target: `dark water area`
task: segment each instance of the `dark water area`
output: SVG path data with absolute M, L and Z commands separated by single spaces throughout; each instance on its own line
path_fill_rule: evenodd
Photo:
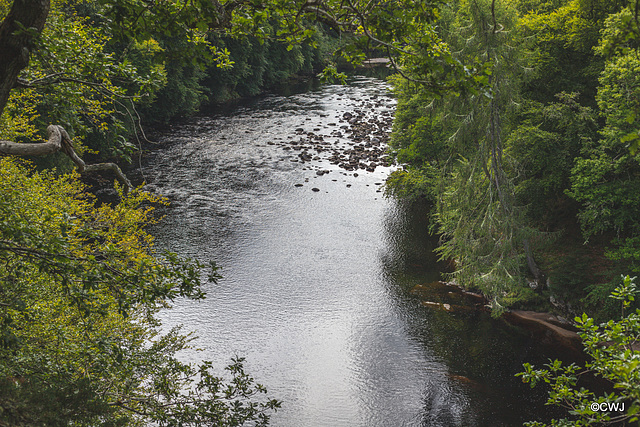
M 157 246 L 206 261 L 215 260 L 222 268 L 223 280 L 207 285 L 208 299 L 199 302 L 181 301 L 160 316 L 167 327 L 182 324 L 199 337 L 194 343 L 202 350 L 183 355 L 188 360 L 211 360 L 221 371 L 235 355 L 246 357 L 246 370 L 284 404 L 272 418 L 272 425 L 287 427 L 312 426 L 517 426 L 528 420 L 549 418 L 544 389 L 532 391 L 514 376 L 526 361 L 546 361 L 528 334 L 475 309 L 449 312 L 424 304 L 425 294 L 416 295 L 415 287 L 440 280 L 442 267 L 433 252 L 436 242 L 428 233 L 426 207 L 410 207 L 383 197 L 380 185 L 394 167 L 378 167 L 374 172 L 346 171 L 326 161 L 331 150 L 314 153 L 314 160 L 302 164 L 290 142 L 297 140 L 296 129 L 323 134 L 330 145 L 342 149 L 353 144 L 346 136 L 328 136 L 346 123 L 339 121 L 345 112 L 361 109 L 370 117 L 390 117 L 396 104 L 383 81 L 360 77 L 347 86 L 324 85 L 239 103 L 226 111 L 211 111 L 176 127 L 161 138 L 167 145 L 148 156 L 143 171 L 151 190 L 168 197 L 173 204 L 161 212 L 167 217 L 152 229 Z

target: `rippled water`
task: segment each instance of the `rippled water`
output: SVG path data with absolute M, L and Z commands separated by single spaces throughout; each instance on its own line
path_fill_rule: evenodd
M 428 236 L 424 208 L 408 209 L 382 197 L 379 187 L 391 169 L 378 167 L 374 173 L 359 171 L 357 177 L 320 159 L 306 165 L 295 161 L 298 153 L 276 144 L 294 137 L 296 127 L 328 135 L 344 112 L 359 107 L 376 114 L 392 114 L 394 103 L 382 81 L 361 78 L 348 86 L 322 86 L 313 91 L 287 96 L 267 96 L 225 112 L 199 117 L 168 132 L 163 139 L 171 144 L 151 154 L 143 171 L 152 189 L 171 198 L 172 206 L 164 211 L 166 219 L 152 230 L 160 246 L 204 260 L 213 259 L 223 268 L 220 284 L 207 286 L 208 298 L 201 302 L 182 301 L 162 315 L 165 325 L 183 324 L 199 336 L 196 344 L 204 350 L 184 357 L 211 360 L 222 369 L 236 354 L 247 358 L 246 369 L 284 404 L 272 418 L 273 426 L 485 426 L 518 425 L 541 414 L 541 395 L 533 395 L 512 376 L 535 353 L 527 337 L 480 312 L 451 313 L 424 306 L 411 290 L 415 285 L 439 280 L 440 270 L 432 253 L 433 240 Z M 327 138 L 334 144 L 347 144 L 345 139 Z M 317 169 L 330 170 L 328 174 L 317 176 Z

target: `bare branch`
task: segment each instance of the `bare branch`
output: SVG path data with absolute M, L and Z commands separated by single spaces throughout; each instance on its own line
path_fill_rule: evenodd
M 393 58 L 390 51 L 389 47 L 387 47 L 387 57 L 389 58 L 390 62 L 395 70 L 397 72 L 404 78 L 410 82 L 422 85 L 427 88 L 435 90 L 439 90 L 439 87 L 431 82 L 425 80 L 417 79 L 410 77 L 405 73 L 401 69 L 397 64 Z
M 62 148 L 62 135 L 58 126 L 52 125 L 48 127 L 49 139 L 46 143 L 18 143 L 0 140 L 0 154 L 24 156 L 39 156 L 52 154 L 61 150 Z

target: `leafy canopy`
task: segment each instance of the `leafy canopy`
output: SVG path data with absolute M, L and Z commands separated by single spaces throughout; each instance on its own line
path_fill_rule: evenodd
M 152 222 L 152 205 L 164 201 L 137 189 L 115 206 L 96 206 L 93 196 L 87 195 L 74 173 L 57 177 L 51 172 L 36 172 L 18 161 L 5 158 L 0 160 L 0 276 L 3 284 L 0 291 L 0 422 L 15 425 L 67 425 L 71 423 L 111 425 L 200 425 L 204 422 L 224 426 L 238 426 L 249 420 L 263 426 L 268 420 L 268 412 L 280 406 L 277 400 L 258 398 L 266 391 L 244 372 L 241 359 L 235 360 L 228 370 L 230 382 L 213 374 L 211 363 L 194 366 L 181 362 L 177 357 L 178 352 L 188 347 L 191 339 L 176 329 L 162 335 L 155 313 L 179 297 L 204 299 L 200 263 L 169 254 L 155 254 L 152 238 L 143 228 Z M 210 281 L 217 281 L 216 266 L 211 267 Z

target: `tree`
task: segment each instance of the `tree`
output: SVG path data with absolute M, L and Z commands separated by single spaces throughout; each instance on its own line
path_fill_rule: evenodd
M 15 0 L 12 5 L 11 9 L 0 25 L 0 113 L 1 115 L 7 102 L 11 91 L 16 86 L 19 74 L 28 64 L 31 52 L 34 46 L 36 36 L 41 32 L 47 19 L 50 6 L 49 0 Z
M 267 391 L 244 372 L 241 359 L 233 360 L 227 380 L 213 375 L 210 362 L 196 367 L 180 362 L 175 353 L 189 346 L 190 338 L 175 330 L 161 336 L 154 314 L 178 297 L 203 298 L 201 274 L 204 266 L 198 262 L 180 258 L 173 254 L 156 254 L 152 248 L 152 239 L 142 228 L 152 221 L 150 205 L 162 201 L 134 188 L 114 163 L 86 165 L 79 157 L 67 131 L 57 124 L 48 125 L 49 140 L 45 143 L 0 141 L 0 153 L 15 155 L 47 155 L 61 150 L 74 161 L 79 172 L 112 168 L 125 186 L 119 189 L 122 202 L 115 206 L 97 206 L 79 182 L 77 174 L 57 176 L 52 172 L 37 172 L 10 158 L 0 159 L 0 281 L 0 425 L 149 425 L 203 425 L 238 426 L 249 422 L 266 425 L 271 411 L 280 406 L 277 400 L 258 397 Z M 7 107 L 29 111 L 28 99 L 33 88 L 58 86 L 51 98 L 64 94 L 69 84 L 91 88 L 66 106 L 98 105 L 96 117 L 101 118 L 102 107 L 115 99 L 132 99 L 142 95 L 127 96 L 125 84 L 115 85 L 109 80 L 120 73 L 135 83 L 134 92 L 144 88 L 145 82 L 124 62 L 117 63 L 100 42 L 98 34 L 79 21 L 49 15 L 49 1 L 14 1 L 0 26 L 0 114 Z M 26 68 L 35 55 L 47 56 L 47 65 L 59 63 L 74 66 L 48 74 L 37 66 Z M 49 36 L 44 29 L 47 22 L 71 29 L 64 39 Z M 209 280 L 218 280 L 214 265 Z M 75 53 L 58 50 L 71 47 L 79 50 Z M 28 141 L 35 133 L 27 132 L 23 136 Z M 28 96 L 11 98 L 17 91 Z M 80 131 L 70 119 L 71 128 Z
M 638 57 L 637 42 L 631 42 L 623 49 L 608 59 L 599 81 L 597 100 L 605 125 L 600 132 L 601 138 L 596 142 L 585 146 L 572 171 L 570 195 L 583 205 L 578 216 L 586 239 L 594 235 L 610 232 L 616 233 L 609 254 L 611 258 L 622 261 L 634 272 L 640 271 L 640 237 L 640 223 L 637 218 L 637 212 L 640 207 L 640 177 L 640 154 L 634 146 L 640 127 L 640 77 L 640 61 Z M 619 13 L 611 15 L 603 32 L 604 36 L 597 51 L 603 56 L 619 37 L 620 23 L 632 20 L 632 10 L 626 9 Z
M 115 96 L 118 90 L 112 85 L 104 72 L 96 75 L 89 68 L 102 65 L 105 69 L 105 54 L 100 50 L 86 41 L 87 35 L 66 26 L 67 46 L 79 43 L 85 46 L 76 46 L 77 50 L 94 54 L 89 58 L 81 58 L 88 62 L 97 62 L 92 64 L 86 64 L 83 73 L 93 75 L 86 78 L 73 68 L 74 60 L 68 61 L 76 52 L 65 52 L 64 59 L 54 51 L 54 56 L 46 62 L 62 61 L 68 69 L 48 75 L 45 70 L 34 70 L 27 74 L 34 78 L 30 80 L 20 77 L 22 71 L 26 68 L 33 53 L 42 42 L 40 37 L 49 15 L 49 1 L 18 1 L 13 3 L 7 15 L 0 25 L 0 54 L 2 62 L 0 66 L 0 128 L 10 136 L 22 136 L 11 131 L 11 122 L 7 127 L 7 117 L 2 115 L 8 105 L 14 108 L 23 108 L 28 113 L 33 107 L 27 103 L 33 100 L 32 93 L 26 92 L 26 102 L 10 98 L 13 90 L 26 88 L 28 92 L 35 86 L 55 83 L 72 82 L 80 86 L 86 85 Z M 38 156 L 48 155 L 60 151 L 67 155 L 75 164 L 80 172 L 112 170 L 128 191 L 132 186 L 115 163 L 104 163 L 88 166 L 81 160 L 67 131 L 59 125 L 51 125 L 46 128 L 50 138 L 47 143 L 19 143 L 12 141 L 0 140 L 0 153 L 7 155 Z M 68 99 L 70 95 L 64 93 L 52 109 L 59 112 L 57 117 L 70 124 L 77 124 L 71 117 Z M 77 110 L 82 109 L 82 114 L 90 115 L 92 107 L 87 105 L 91 100 L 76 96 Z M 25 116 L 20 126 L 31 125 L 28 115 L 17 112 L 18 121 Z M 34 130 L 27 132 L 27 137 L 35 137 Z M 96 116 L 104 115 L 104 111 L 97 111 Z M 101 101 L 97 101 L 92 103 L 100 105 Z
M 574 364 L 564 365 L 558 360 L 551 362 L 542 369 L 536 369 L 528 363 L 524 365 L 526 371 L 516 374 L 533 387 L 540 383 L 549 383 L 551 388 L 547 405 L 556 405 L 566 408 L 571 417 L 552 421 L 550 426 L 570 426 L 611 425 L 625 422 L 638 423 L 640 408 L 640 371 L 637 367 L 640 363 L 640 309 L 625 316 L 625 311 L 634 300 L 638 292 L 634 279 L 626 275 L 622 284 L 611 294 L 612 298 L 621 301 L 621 319 L 597 325 L 587 314 L 574 318 L 581 331 L 580 335 L 586 352 L 590 358 L 583 369 Z M 581 385 L 580 378 L 591 375 L 605 379 L 615 392 L 598 396 Z M 547 425 L 539 422 L 530 422 L 525 425 L 541 427 Z
M 268 422 L 269 412 L 280 406 L 277 400 L 259 398 L 267 391 L 244 372 L 240 358 L 228 368 L 230 379 L 214 376 L 209 362 L 196 366 L 181 362 L 175 354 L 189 346 L 190 338 L 176 329 L 161 335 L 155 313 L 179 297 L 204 299 L 201 276 L 204 265 L 169 253 L 159 254 L 153 251 L 153 238 L 142 229 L 153 221 L 151 204 L 164 203 L 160 199 L 136 189 L 115 206 L 95 206 L 93 198 L 86 194 L 76 173 L 59 177 L 50 172 L 36 172 L 15 159 L 0 159 L 0 218 L 0 280 L 0 425 L 146 425 L 153 423 L 164 426 L 209 424 L 234 427 L 250 421 L 262 426 Z M 217 281 L 216 266 L 211 265 L 209 280 Z
M 524 62 L 522 42 L 517 38 L 518 13 L 515 7 L 504 2 L 471 0 L 458 2 L 444 14 L 439 31 L 456 61 L 475 71 L 472 87 L 442 96 L 435 95 L 422 82 L 411 80 L 412 69 L 407 67 L 408 81 L 399 84 L 403 96 L 412 96 L 405 106 L 401 97 L 392 143 L 398 150 L 398 159 L 411 161 L 404 181 L 390 181 L 402 184 L 410 183 L 426 187 L 434 202 L 434 228 L 443 236 L 439 251 L 442 258 L 455 260 L 456 268 L 451 277 L 462 285 L 479 289 L 492 300 L 496 314 L 529 291 L 522 276 L 526 260 L 536 280 L 542 284 L 544 280 L 531 255 L 530 242 L 536 231 L 526 223 L 524 209 L 518 205 L 514 193 L 514 177 L 518 172 L 516 163 L 505 145 L 510 130 L 509 115 L 519 100 Z M 422 175 L 423 181 L 412 177 Z
M 637 269 L 638 252 L 637 199 L 637 96 L 637 2 L 593 0 L 524 1 L 510 2 L 469 0 L 452 3 L 450 8 L 442 8 L 437 34 L 454 60 L 472 70 L 473 87 L 445 94 L 432 92 L 427 79 L 419 73 L 419 52 L 402 68 L 404 56 L 398 60 L 404 73 L 394 81 L 399 100 L 391 143 L 398 161 L 405 163 L 404 170 L 394 173 L 388 182 L 388 192 L 403 198 L 426 196 L 434 206 L 433 226 L 442 236 L 441 255 L 457 262 L 452 277 L 464 286 L 475 287 L 487 294 L 498 308 L 524 299 L 541 300 L 526 285 L 532 285 L 540 296 L 549 282 L 556 293 L 563 289 L 565 275 L 557 265 L 546 264 L 554 280 L 548 282 L 546 273 L 538 267 L 534 256 L 567 229 L 571 237 L 579 219 L 585 238 L 600 234 L 615 236 L 608 258 L 623 261 L 620 267 Z M 585 282 L 571 297 L 573 304 L 598 287 Z M 602 247 L 585 249 L 594 257 Z M 555 245 L 554 251 L 563 252 L 566 248 Z M 596 273 L 603 273 L 605 261 Z

